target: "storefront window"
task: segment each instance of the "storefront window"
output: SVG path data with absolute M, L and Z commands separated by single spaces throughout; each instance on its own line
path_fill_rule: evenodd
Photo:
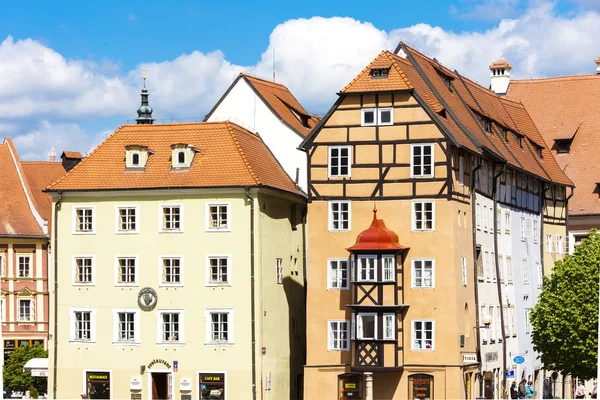
M 354 374 L 343 374 L 338 376 L 338 396 L 339 400 L 363 400 L 362 387 L 362 375 Z
M 200 391 L 200 399 L 225 400 L 225 374 L 221 373 L 199 373 Z
M 110 399 L 110 372 L 86 372 L 86 383 L 87 399 Z
M 434 392 L 433 391 L 433 376 L 424 374 L 416 374 L 408 377 L 409 383 L 409 400 L 432 400 Z

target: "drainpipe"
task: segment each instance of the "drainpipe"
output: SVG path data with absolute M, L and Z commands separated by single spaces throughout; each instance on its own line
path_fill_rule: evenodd
M 480 159 L 478 164 L 471 172 L 471 189 L 472 197 L 471 201 L 472 209 L 472 224 L 473 246 L 474 272 L 473 278 L 474 286 L 475 305 L 476 323 L 477 328 L 480 324 L 479 306 L 478 293 L 478 285 L 477 262 L 477 250 L 476 235 L 477 231 L 476 226 L 476 210 L 475 187 L 476 172 L 482 167 L 482 162 Z M 479 375 L 481 375 L 481 360 L 480 337 L 480 330 L 475 327 L 476 337 L 476 353 L 478 354 L 480 362 Z M 482 379 L 479 379 L 479 391 L 482 395 Z
M 255 250 L 254 227 L 254 204 L 253 199 L 249 192 L 249 187 L 245 187 L 245 196 L 250 200 L 250 263 L 251 285 L 251 331 L 252 353 L 252 399 L 256 400 L 256 344 L 255 321 Z
M 53 399 L 56 399 L 57 387 L 57 361 L 58 335 L 57 337 L 58 329 L 58 275 L 58 214 L 62 201 L 62 192 L 58 191 L 58 201 L 55 203 L 53 228 L 54 232 L 53 242 L 54 262 L 54 310 L 53 333 L 53 339 L 54 343 L 53 350 Z
M 494 222 L 494 230 L 493 228 L 496 272 L 496 277 L 498 296 L 500 308 L 500 321 L 502 340 L 503 363 L 502 364 L 502 389 L 506 391 L 506 376 L 507 354 L 507 341 L 504 320 L 505 320 L 502 297 L 502 285 L 500 279 L 499 259 L 498 242 L 498 234 L 497 199 L 496 195 L 498 179 L 503 173 L 505 168 L 505 164 L 501 164 L 497 174 L 494 175 L 492 195 L 493 196 Z M 499 396 L 503 396 L 501 392 Z

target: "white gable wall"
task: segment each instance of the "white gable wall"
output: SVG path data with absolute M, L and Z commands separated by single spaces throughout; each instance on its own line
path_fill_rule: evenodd
M 296 178 L 296 169 L 299 168 L 299 186 L 307 193 L 307 164 L 306 153 L 297 149 L 303 138 L 283 123 L 257 95 L 249 84 L 242 77 L 236 84 L 208 118 L 209 122 L 229 120 L 238 124 L 250 130 L 258 133 L 282 166 L 293 182 Z

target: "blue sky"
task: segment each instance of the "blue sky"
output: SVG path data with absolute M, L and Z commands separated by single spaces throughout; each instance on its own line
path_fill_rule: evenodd
M 272 74 L 272 55 L 275 50 L 278 81 L 288 86 L 308 110 L 323 115 L 335 98 L 335 93 L 351 79 L 381 50 L 394 48 L 398 40 L 403 40 L 485 85 L 489 83 L 487 65 L 497 58 L 507 58 L 513 65 L 514 77 L 533 77 L 594 72 L 593 60 L 600 54 L 597 38 L 600 34 L 600 0 L 446 0 L 391 3 L 380 9 L 377 4 L 352 1 L 307 1 L 301 3 L 264 1 L 257 5 L 250 2 L 213 2 L 101 1 L 92 6 L 82 1 L 5 3 L 0 18 L 0 135 L 13 137 L 23 159 L 46 158 L 50 145 L 60 152 L 67 148 L 85 152 L 128 119 L 133 119 L 139 102 L 142 68 L 148 69 L 148 85 L 156 118 L 163 120 L 201 119 L 240 71 L 266 77 Z

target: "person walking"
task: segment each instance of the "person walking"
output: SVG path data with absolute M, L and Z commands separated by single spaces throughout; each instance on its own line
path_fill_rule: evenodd
M 518 387 L 518 398 L 521 399 L 525 399 L 526 395 L 526 379 L 522 379 Z
M 582 381 L 580 380 L 576 390 L 575 397 L 575 399 L 584 399 L 585 397 L 585 388 Z
M 529 398 L 533 398 L 535 393 L 533 383 L 531 380 L 527 383 L 526 390 L 526 397 Z
M 516 381 L 513 381 L 510 388 L 510 398 L 513 399 L 518 399 L 518 391 L 516 383 Z

